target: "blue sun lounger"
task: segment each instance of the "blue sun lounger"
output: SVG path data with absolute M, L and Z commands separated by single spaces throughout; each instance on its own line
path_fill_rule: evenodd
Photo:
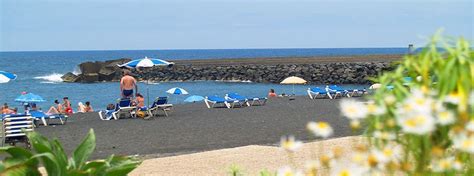
M 316 88 L 308 88 L 307 92 L 311 100 L 312 99 L 323 98 L 327 97 L 331 98 L 331 95 L 326 91 L 318 87 L 314 87 Z
M 148 118 L 153 116 L 157 116 L 158 115 L 158 111 L 162 110 L 167 118 L 168 116 L 168 111 L 171 111 L 173 107 L 173 104 L 168 104 L 168 97 L 159 97 L 157 98 L 156 98 L 152 105 L 150 107 L 147 111 L 149 117 Z M 145 119 L 147 119 L 146 117 Z
M 117 120 L 124 115 L 134 118 L 135 116 L 135 112 L 137 109 L 137 107 L 136 106 L 132 106 L 132 102 L 130 98 L 121 98 L 119 102 L 116 107 L 116 111 L 111 113 L 113 114 L 112 115 L 115 120 Z
M 43 121 L 42 122 L 44 126 L 48 126 L 50 120 L 53 119 L 58 119 L 63 126 L 67 121 L 68 116 L 63 114 L 53 114 L 49 115 L 41 111 L 29 111 L 29 114 L 37 120 Z
M 232 108 L 236 105 L 234 104 L 238 104 L 240 102 L 237 100 L 227 100 L 224 98 L 222 98 L 214 95 L 212 96 L 207 96 L 204 101 L 207 107 L 209 108 L 213 108 L 218 104 L 222 104 L 226 106 L 224 107 L 231 108 Z
M 265 97 L 260 97 L 262 98 L 256 97 L 250 98 L 240 95 L 236 93 L 228 93 L 230 94 L 226 94 L 225 98 L 228 100 L 237 100 L 244 103 L 248 106 L 260 105 L 261 106 L 266 104 L 267 98 Z

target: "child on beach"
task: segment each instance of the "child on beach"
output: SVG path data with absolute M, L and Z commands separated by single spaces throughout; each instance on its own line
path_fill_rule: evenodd
M 85 112 L 94 112 L 94 111 L 89 101 L 88 101 L 86 102 L 85 103 L 85 110 L 84 108 Z
M 269 98 L 273 97 L 277 97 L 277 94 L 276 94 L 274 89 L 270 89 L 269 94 L 268 92 L 268 96 Z

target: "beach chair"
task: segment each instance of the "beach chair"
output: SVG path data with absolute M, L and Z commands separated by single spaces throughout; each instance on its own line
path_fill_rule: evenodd
M 265 105 L 267 98 L 265 97 L 260 97 L 262 98 L 257 97 L 253 97 L 251 98 L 245 97 L 236 93 L 228 93 L 230 94 L 226 94 L 225 98 L 228 100 L 237 100 L 241 102 L 243 102 L 248 106 L 260 105 L 261 106 Z
M 336 85 L 332 85 L 328 87 L 332 90 L 334 90 L 340 92 L 341 92 L 342 97 L 343 96 L 352 97 L 362 96 L 365 92 L 365 90 L 351 89 L 345 89 Z
M 323 98 L 327 97 L 331 98 L 331 97 L 330 93 L 318 87 L 314 87 L 316 88 L 308 88 L 307 92 L 311 100 L 312 99 Z
M 147 112 L 149 116 L 149 117 L 158 116 L 158 112 L 161 111 L 163 111 L 166 117 L 168 117 L 168 111 L 171 111 L 173 107 L 173 104 L 168 104 L 168 97 L 157 97 L 153 103 L 150 107 Z
M 338 88 L 338 90 L 332 89 L 328 86 L 327 85 L 325 89 L 327 93 L 328 91 L 328 95 L 330 99 L 335 99 L 339 96 L 341 96 L 341 98 L 344 92 L 343 90 L 339 90 Z
M 207 107 L 209 108 L 213 108 L 218 104 L 222 104 L 226 107 L 229 108 L 233 108 L 236 103 L 240 103 L 239 102 L 238 100 L 227 100 L 224 98 L 222 98 L 214 95 L 212 96 L 206 96 L 204 101 Z
M 30 113 L 30 115 L 35 118 L 35 123 L 36 121 L 40 121 L 42 122 L 44 126 L 48 126 L 50 120 L 55 119 L 59 120 L 59 121 L 63 126 L 67 121 L 68 116 L 63 114 L 54 114 L 48 115 L 41 111 L 36 111 L 32 110 L 28 112 Z M 36 123 L 35 124 L 37 127 Z
M 9 143 L 14 146 L 17 142 L 22 142 L 26 143 L 27 147 L 30 148 L 30 143 L 27 137 L 26 136 L 26 132 L 34 131 L 34 117 L 27 115 L 22 114 L 20 115 L 6 115 L 2 117 L 2 122 L 3 120 L 2 127 L 2 146 L 3 146 L 7 143 Z
M 224 97 L 225 100 L 228 101 L 231 105 L 231 107 L 243 107 L 245 105 L 250 106 L 250 105 L 245 97 L 238 95 L 239 94 L 232 96 L 234 97 L 227 96 L 230 94 L 226 94 Z M 233 94 L 232 92 L 231 94 Z
M 98 112 L 99 116 L 101 120 L 112 120 L 110 119 L 114 118 L 113 114 L 116 110 L 114 109 L 112 110 L 102 110 Z
M 124 115 L 133 118 L 135 117 L 135 112 L 137 108 L 136 106 L 132 106 L 132 102 L 130 98 L 122 98 L 124 99 L 120 99 L 119 103 L 116 106 L 116 111 L 111 113 L 113 114 L 112 115 L 115 120 L 117 120 Z

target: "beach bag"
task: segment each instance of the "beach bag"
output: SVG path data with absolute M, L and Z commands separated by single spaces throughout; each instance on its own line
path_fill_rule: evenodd
M 136 113 L 136 117 L 141 118 L 145 118 L 146 114 L 144 111 L 138 110 Z

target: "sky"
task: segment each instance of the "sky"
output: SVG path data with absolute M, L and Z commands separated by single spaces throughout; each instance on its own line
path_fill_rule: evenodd
M 173 0 L 35 0 L 0 0 L 0 51 L 43 51 L 66 50 L 130 50 L 153 49 L 216 49 L 239 48 L 352 48 L 375 47 L 406 47 L 410 42 L 416 46 L 423 45 L 428 41 L 429 37 L 439 29 L 445 29 L 443 34 L 455 37 L 463 37 L 473 42 L 474 33 L 474 6 L 472 0 L 355 0 L 348 1 L 334 0 Z

